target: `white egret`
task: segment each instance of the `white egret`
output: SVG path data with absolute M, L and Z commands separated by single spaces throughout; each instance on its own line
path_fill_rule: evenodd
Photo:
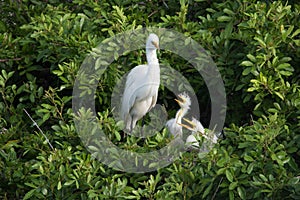
M 146 44 L 146 54 L 147 64 L 143 65 L 139 65 L 133 68 L 129 73 L 127 77 L 121 105 L 121 116 L 124 121 L 126 130 L 131 132 L 135 126 L 137 121 L 140 119 L 155 106 L 157 100 L 159 84 L 160 84 L 160 72 L 159 63 L 157 57 L 156 50 L 159 49 L 159 39 L 157 35 L 152 33 L 148 37 Z
M 217 143 L 218 138 L 213 131 L 206 131 L 201 123 L 201 122 L 194 118 L 193 117 L 191 121 L 189 120 L 184 118 L 185 121 L 188 122 L 191 126 L 191 127 L 187 125 L 183 124 L 181 125 L 184 127 L 192 131 L 192 133 L 187 137 L 186 142 L 187 147 L 190 148 L 194 149 L 198 149 L 203 152 L 208 152 L 210 148 L 213 144 Z M 201 149 L 197 139 L 198 135 L 199 136 L 204 138 Z
M 191 102 L 190 97 L 185 93 L 183 93 L 178 95 L 178 99 L 175 99 L 175 102 L 176 100 L 180 107 L 180 108 L 177 112 L 175 118 L 173 118 L 167 121 L 166 125 L 170 132 L 174 137 L 178 137 L 176 136 L 182 137 L 182 130 L 181 123 L 182 119 L 190 108 Z
M 197 139 L 196 140 L 196 135 L 199 134 L 203 135 L 205 131 L 204 127 L 203 126 L 200 121 L 197 120 L 193 117 L 191 121 L 188 120 L 184 118 L 184 120 L 188 122 L 193 127 L 188 126 L 184 124 L 182 124 L 182 126 L 192 131 L 192 135 L 191 133 L 186 139 L 186 143 L 188 147 L 195 148 L 199 148 L 199 143 Z

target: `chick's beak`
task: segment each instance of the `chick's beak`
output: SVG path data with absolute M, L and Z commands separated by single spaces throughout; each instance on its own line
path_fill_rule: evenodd
M 193 128 L 185 124 L 177 123 L 179 125 L 189 130 L 192 130 Z
M 182 119 L 187 122 L 188 124 L 189 122 L 189 125 L 183 124 L 178 124 L 185 128 L 190 129 L 188 130 L 193 130 L 195 127 L 196 126 L 195 123 L 194 123 L 191 121 L 185 118 Z
M 185 121 L 191 124 L 191 126 L 185 125 L 187 124 L 177 123 L 177 124 L 187 129 L 192 130 L 194 127 L 195 126 L 194 123 L 189 120 L 188 120 L 185 118 L 183 118 Z
M 179 104 L 183 103 L 181 100 L 175 99 L 174 100 Z
M 174 100 L 179 104 L 183 104 L 184 103 L 184 99 L 182 99 L 179 95 L 179 98 Z
M 185 118 L 183 118 L 183 120 L 190 124 L 192 127 L 195 127 L 195 123 L 194 123 L 191 121 Z

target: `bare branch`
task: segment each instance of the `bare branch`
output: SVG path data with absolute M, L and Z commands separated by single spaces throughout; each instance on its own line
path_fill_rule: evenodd
M 7 62 L 13 60 L 11 61 L 16 61 L 24 59 L 22 58 L 12 58 L 10 59 L 0 59 L 0 62 Z
M 214 193 L 211 199 L 212 200 L 214 199 L 219 189 L 221 182 L 222 184 L 223 178 L 222 176 L 221 178 L 217 187 L 217 188 Z
M 54 149 L 52 145 L 47 137 L 43 132 L 38 125 L 32 118 L 28 112 L 27 112 L 25 108 L 23 109 L 25 113 L 26 113 L 33 123 L 33 125 L 37 127 L 38 129 L 42 134 L 45 138 L 47 142 L 53 151 Z

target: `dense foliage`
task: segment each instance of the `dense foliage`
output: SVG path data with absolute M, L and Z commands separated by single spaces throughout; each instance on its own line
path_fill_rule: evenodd
M 148 199 L 300 199 L 300 67 L 300 5 L 298 1 L 285 2 L 281 1 L 180 0 L 180 2 L 159 0 L 106 1 L 88 0 L 42 0 L 0 0 L 0 192 L 1 199 Z M 75 130 L 72 111 L 72 90 L 78 69 L 86 56 L 103 40 L 118 33 L 138 28 L 151 26 L 170 28 L 191 37 L 205 48 L 213 58 L 223 78 L 226 90 L 228 104 L 225 131 L 226 138 L 222 140 L 205 156 L 196 152 L 186 152 L 172 164 L 155 172 L 140 174 L 130 174 L 113 170 L 92 157 L 82 144 Z M 97 93 L 97 106 L 99 123 L 106 131 L 110 139 L 121 147 L 139 151 L 160 148 L 169 142 L 166 129 L 143 142 L 131 137 L 123 138 L 123 133 L 119 131 L 109 108 L 112 90 L 117 80 L 134 66 L 145 62 L 144 50 L 138 50 L 114 61 L 99 82 Z M 167 52 L 161 51 L 159 56 L 161 62 L 167 62 L 187 78 L 196 91 L 201 109 L 201 119 L 207 127 L 210 115 L 209 95 L 201 77 L 186 61 Z M 162 87 L 159 93 L 159 103 L 164 104 L 171 117 L 178 108 L 171 92 Z M 53 149 L 48 144 L 42 133 L 33 125 L 38 125 L 47 137 Z M 33 123 L 24 108 L 37 124 Z

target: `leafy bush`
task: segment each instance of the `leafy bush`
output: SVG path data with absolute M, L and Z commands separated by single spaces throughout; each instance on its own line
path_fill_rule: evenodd
M 148 1 L 108 1 L 78 0 L 60 1 L 56 0 L 42 1 L 29 0 L 19 1 L 9 1 L 1 0 L 0 5 L 0 143 L 0 199 L 184 199 L 299 199 L 300 193 L 300 149 L 300 88 L 299 84 L 300 40 L 300 4 L 296 1 L 284 2 L 278 1 L 231 1 L 181 0 L 180 3 L 160 0 Z M 72 90 L 80 65 L 84 59 L 104 39 L 116 34 L 142 27 L 152 27 L 171 28 L 192 38 L 204 47 L 215 61 L 224 81 L 228 101 L 225 133 L 226 138 L 222 140 L 206 155 L 195 152 L 185 152 L 172 164 L 153 172 L 138 174 L 119 172 L 108 167 L 92 157 L 78 137 L 73 120 L 72 105 Z M 113 118 L 110 108 L 111 94 L 114 86 L 126 72 L 134 66 L 145 62 L 144 50 L 138 50 L 119 57 L 110 65 L 99 82 L 96 94 L 97 120 L 112 142 L 122 148 L 140 152 L 145 152 L 160 148 L 171 141 L 166 129 L 144 140 L 133 137 L 124 137 Z M 169 64 L 187 78 L 195 90 L 200 103 L 201 119 L 207 127 L 210 117 L 210 100 L 205 83 L 193 67 L 183 59 L 166 51 L 159 51 L 160 62 Z M 166 106 L 170 117 L 178 108 L 173 100 L 174 96 L 168 89 L 161 87 L 158 101 Z M 53 147 L 49 146 L 44 136 L 36 127 L 41 128 Z M 26 110 L 35 123 L 25 114 Z

